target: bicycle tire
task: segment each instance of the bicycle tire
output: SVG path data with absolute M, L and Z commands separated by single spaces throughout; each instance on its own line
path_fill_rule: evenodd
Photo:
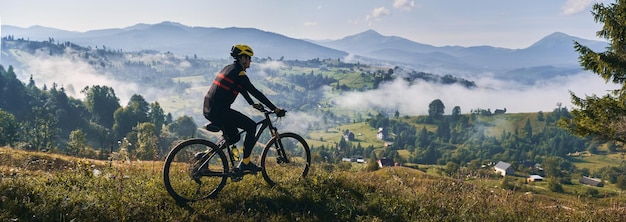
M 266 144 L 261 157 L 261 165 L 263 178 L 270 186 L 291 183 L 306 177 L 311 164 L 311 156 L 309 147 L 306 141 L 300 136 L 294 133 L 281 133 L 278 137 L 274 137 Z M 289 161 L 287 162 L 279 160 L 279 153 L 277 152 L 277 148 L 281 143 Z
M 168 192 L 176 201 L 189 202 L 215 197 L 225 185 L 227 181 L 229 167 L 226 156 L 218 146 L 212 142 L 204 139 L 188 139 L 177 144 L 168 154 L 165 160 L 163 171 L 163 176 L 165 187 Z M 200 167 L 205 161 L 207 164 L 200 168 Z

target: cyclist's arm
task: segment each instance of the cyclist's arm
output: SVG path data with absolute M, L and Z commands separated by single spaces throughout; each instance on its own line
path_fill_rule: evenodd
M 241 93 L 245 99 L 248 103 L 249 105 L 253 105 L 254 103 L 254 102 L 250 96 L 247 91 L 242 91 Z
M 246 91 L 256 98 L 262 103 L 266 105 L 269 109 L 274 110 L 277 108 L 272 102 L 251 83 L 248 77 L 244 75 L 245 76 L 238 76 L 242 79 L 241 84 L 245 90 Z

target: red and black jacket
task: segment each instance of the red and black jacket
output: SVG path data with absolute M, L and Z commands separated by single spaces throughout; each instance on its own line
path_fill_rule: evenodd
M 254 103 L 249 94 L 250 94 L 256 98 L 262 103 L 272 110 L 276 109 L 275 105 L 269 101 L 266 96 L 259 91 L 250 81 L 246 74 L 245 70 L 239 63 L 234 63 L 226 66 L 218 73 L 204 99 L 204 104 L 203 111 L 205 115 L 210 114 L 217 114 L 226 109 L 230 109 L 231 104 L 234 102 L 240 92 L 251 106 Z

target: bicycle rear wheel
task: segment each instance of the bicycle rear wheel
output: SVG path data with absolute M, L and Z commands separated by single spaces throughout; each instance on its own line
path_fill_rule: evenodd
M 185 202 L 191 202 L 203 199 L 215 197 L 220 190 L 224 187 L 228 177 L 228 163 L 224 153 L 212 142 L 202 139 L 190 139 L 177 144 L 170 152 L 165 160 L 163 172 L 164 183 L 167 191 L 175 200 Z
M 271 186 L 279 184 L 285 184 L 296 181 L 302 178 L 306 177 L 311 163 L 311 157 L 309 147 L 306 141 L 299 135 L 292 133 L 283 133 L 276 137 L 272 138 L 267 144 L 264 149 L 261 158 L 261 166 L 263 169 L 262 174 L 267 183 Z

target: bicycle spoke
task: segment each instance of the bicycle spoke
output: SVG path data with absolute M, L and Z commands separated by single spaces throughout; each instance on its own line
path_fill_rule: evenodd
M 164 168 L 164 177 L 166 188 L 171 195 L 177 200 L 182 201 L 194 201 L 215 196 L 225 184 L 227 177 L 228 166 L 224 154 L 213 146 L 216 146 L 210 142 L 205 140 L 196 139 L 182 142 L 173 149 L 168 156 Z
M 261 162 L 261 167 L 264 168 L 263 175 L 265 179 L 270 185 L 285 184 L 296 181 L 306 176 L 307 173 L 310 166 L 310 153 L 308 145 L 301 137 L 295 134 L 288 133 L 280 135 L 279 139 L 274 139 L 269 142 L 263 152 Z

